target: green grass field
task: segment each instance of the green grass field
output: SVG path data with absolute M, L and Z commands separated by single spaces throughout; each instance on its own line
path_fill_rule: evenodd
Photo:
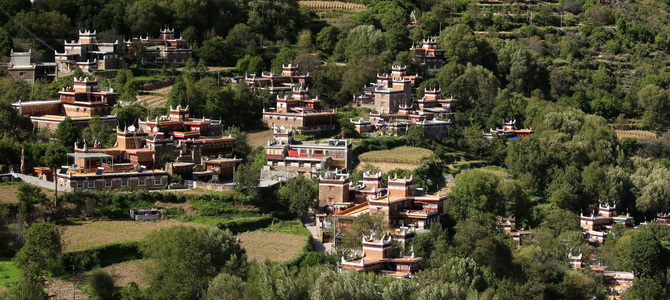
M 4 288 L 8 288 L 10 283 L 18 281 L 20 275 L 20 271 L 9 258 L 4 257 L 0 257 L 0 287 Z
M 417 164 L 421 164 L 426 159 L 432 156 L 433 152 L 427 149 L 407 146 L 403 146 L 387 150 L 372 151 L 360 155 L 358 159 L 362 162 L 371 163 L 394 163 Z

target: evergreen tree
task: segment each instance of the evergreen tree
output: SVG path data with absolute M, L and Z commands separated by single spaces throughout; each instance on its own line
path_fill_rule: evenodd
M 79 139 L 79 133 L 77 128 L 69 117 L 65 117 L 63 121 L 59 124 L 54 134 L 57 140 L 66 148 L 71 149 L 74 147 L 74 143 Z

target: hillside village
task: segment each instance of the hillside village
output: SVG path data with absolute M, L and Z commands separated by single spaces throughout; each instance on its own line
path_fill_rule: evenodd
M 342 1 L 110 0 L 11 0 L 0 3 L 0 182 L 0 299 L 645 299 L 669 299 L 670 232 L 670 3 L 655 0 L 611 1 L 348 0 Z

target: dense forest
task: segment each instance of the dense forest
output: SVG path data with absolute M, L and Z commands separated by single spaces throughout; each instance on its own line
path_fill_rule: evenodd
M 146 77 L 171 78 L 175 81 L 164 107 L 150 107 L 137 103 L 114 108 L 121 125 L 165 114 L 168 105 L 190 105 L 192 115 L 221 119 L 228 131 L 241 137 L 234 151 L 246 160 L 235 177 L 240 199 L 223 201 L 263 206 L 281 218 L 296 218 L 310 210 L 317 183 L 302 178 L 271 194 L 258 191 L 258 171 L 265 164 L 261 149 L 249 146 L 242 133 L 259 127 L 262 110 L 275 99 L 263 91 L 251 91 L 244 82 L 233 84 L 219 79 L 279 71 L 289 62 L 314 77 L 310 89 L 328 108 L 338 108 L 341 131 L 332 135 L 356 139 L 355 154 L 407 145 L 429 149 L 435 154 L 413 171 L 395 169 L 383 175 L 413 175 L 417 185 L 432 193 L 446 187 L 442 175 L 455 174 L 439 223 L 411 242 L 414 253 L 425 258 L 415 279 L 398 280 L 375 274 L 336 271 L 340 256 L 360 248 L 359 234 L 381 226 L 373 217 L 357 218 L 337 254 L 311 252 L 290 263 L 249 262 L 230 230 L 183 228 L 164 229 L 148 236 L 138 247 L 138 253 L 157 262 L 146 290 L 132 284 L 116 289 L 105 272 L 93 273 L 90 285 L 93 299 L 469 299 L 607 299 L 602 277 L 587 269 L 570 269 L 568 254 L 582 253 L 590 265 L 605 265 L 611 270 L 632 272 L 637 280 L 624 299 L 667 299 L 670 249 L 670 227 L 654 222 L 658 214 L 670 212 L 670 2 L 655 0 L 608 1 L 576 0 L 545 1 L 405 0 L 363 0 L 347 2 L 365 5 L 365 9 L 311 9 L 296 0 L 134 0 L 43 0 L 33 4 L 24 0 L 0 0 L 0 62 L 7 62 L 10 52 L 32 49 L 36 59 L 50 61 L 64 40 L 76 40 L 78 30 L 97 30 L 99 40 L 110 42 L 156 34 L 165 26 L 173 27 L 193 48 L 194 57 L 183 66 L 144 66 L 139 49 L 121 49 L 123 57 L 132 64 L 113 78 L 100 78 L 101 85 L 114 87 L 123 100 L 134 100 Z M 348 120 L 363 113 L 349 103 L 362 87 L 399 64 L 424 78 L 415 95 L 421 97 L 425 87 L 441 87 L 442 94 L 459 99 L 449 140 L 431 142 L 415 131 L 403 138 L 365 138 L 357 134 Z M 26 189 L 17 206 L 0 206 L 2 245 L 22 271 L 21 280 L 0 299 L 44 299 L 42 276 L 69 276 L 56 224 L 72 217 L 116 218 L 141 197 L 86 196 L 98 205 L 98 215 L 34 210 L 47 197 Z M 56 130 L 25 131 L 27 121 L 12 109 L 11 102 L 57 98 L 57 91 L 72 84 L 72 76 L 32 85 L 12 79 L 0 70 L 0 174 L 17 168 L 23 151 L 26 166 L 59 166 L 77 141 L 88 138 L 112 146 L 115 136 L 110 127 L 96 119 L 80 133 L 67 121 Z M 596 214 L 599 204 L 615 205 L 619 214 L 634 216 L 636 228 L 613 225 L 603 245 L 590 244 L 580 229 L 580 215 Z M 431 36 L 445 52 L 446 64 L 436 73 L 416 61 L 410 47 Z M 501 138 L 485 139 L 481 134 L 513 118 L 518 127 L 535 130 L 529 138 L 508 142 Z M 498 225 L 499 217 L 516 217 L 517 227 L 533 232 L 519 247 Z M 87 203 L 62 196 L 65 203 L 86 207 Z M 202 200 L 200 210 L 224 211 Z M 478 164 L 451 167 L 466 159 Z M 352 178 L 360 178 L 364 166 L 352 172 Z M 650 134 L 641 139 L 634 132 Z

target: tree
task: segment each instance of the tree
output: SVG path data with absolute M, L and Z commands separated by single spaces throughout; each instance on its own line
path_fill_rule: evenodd
M 51 223 L 37 222 L 31 225 L 25 235 L 25 244 L 16 255 L 13 260 L 20 269 L 33 271 L 37 273 L 46 272 L 52 274 L 59 274 L 62 270 L 61 253 L 62 255 L 62 246 L 61 235 L 57 226 Z
M 235 54 L 233 49 L 236 49 L 232 43 L 225 38 L 217 36 L 204 42 L 202 46 L 194 51 L 199 57 L 205 60 L 208 64 L 213 65 L 218 65 L 229 66 L 234 64 L 236 60 L 241 56 L 237 55 L 230 55 L 231 53 Z
M 206 300 L 231 300 L 244 299 L 246 286 L 245 282 L 237 276 L 226 273 L 219 273 L 210 283 L 206 294 L 204 298 Z
M 281 73 L 282 69 L 284 65 L 292 64 L 297 54 L 295 50 L 290 47 L 283 47 L 271 62 L 271 68 L 272 72 L 277 73 Z
M 79 133 L 77 127 L 73 123 L 70 117 L 65 117 L 63 121 L 59 124 L 55 132 L 55 136 L 58 141 L 65 147 L 69 149 L 73 148 L 74 143 L 79 139 Z
M 409 299 L 411 295 L 415 288 L 410 281 L 402 280 L 394 280 L 389 283 L 385 285 L 382 291 L 382 300 Z
M 64 146 L 57 142 L 50 142 L 47 147 L 45 155 L 41 159 L 41 163 L 46 166 L 53 169 L 57 168 L 63 165 L 68 161 L 66 155 L 68 151 Z
M 445 49 L 445 58 L 449 61 L 454 61 L 461 64 L 471 63 L 475 65 L 482 63 L 484 53 L 480 48 L 482 47 L 482 43 L 467 25 L 459 24 L 445 29 L 441 32 L 439 44 L 441 49 Z
M 13 41 L 11 37 L 8 32 L 4 29 L 0 29 L 0 56 L 9 56 L 10 54 L 11 49 L 13 49 Z
M 135 103 L 127 105 L 116 105 L 111 113 L 117 116 L 119 126 L 128 126 L 136 124 L 139 119 L 143 119 L 148 116 L 148 111 L 147 107 L 140 103 Z
M 454 227 L 455 233 L 453 240 L 458 254 L 463 256 L 472 258 L 479 266 L 489 268 L 497 274 L 508 274 L 512 269 L 512 253 L 509 244 L 505 239 L 506 237 L 496 226 L 495 219 L 490 215 L 481 215 L 460 222 Z
M 486 139 L 483 134 L 482 130 L 477 126 L 470 126 L 464 129 L 464 137 L 463 141 L 469 152 L 478 156 L 482 156 L 486 154 L 489 148 L 490 144 Z
M 290 272 L 287 266 L 283 264 L 277 264 L 269 263 L 256 264 L 252 266 L 249 273 L 248 286 L 250 290 L 251 299 L 272 300 L 306 299 L 306 293 L 292 277 Z
M 249 9 L 248 20 L 247 24 L 256 32 L 275 40 L 289 39 L 293 40 L 295 34 L 299 31 L 298 26 L 302 20 L 302 16 L 297 0 L 253 0 L 248 2 Z
M 340 246 L 346 249 L 358 249 L 361 245 L 362 239 L 362 235 L 369 235 L 373 233 L 378 237 L 383 236 L 388 231 L 389 227 L 388 221 L 385 215 L 381 213 L 374 213 L 370 214 L 364 214 L 359 216 L 354 219 L 352 225 L 342 233 L 341 242 Z
M 314 46 L 313 37 L 311 31 L 307 30 L 304 30 L 299 33 L 297 43 L 297 48 L 302 52 L 311 52 L 314 50 Z
M 101 143 L 104 146 L 110 147 L 113 146 L 116 139 L 116 134 L 112 131 L 112 127 L 108 123 L 101 120 L 99 116 L 94 116 L 91 120 L 86 128 L 82 131 L 82 137 L 90 143 L 97 141 Z
M 408 132 L 406 136 L 407 143 L 412 146 L 417 147 L 421 145 L 424 142 L 425 138 L 425 133 L 426 135 L 425 128 L 422 126 L 416 125 L 412 125 L 408 130 Z
M 99 300 L 110 300 L 117 299 L 116 294 L 114 278 L 107 273 L 101 270 L 95 270 L 88 279 L 87 282 L 89 289 L 89 293 L 92 299 Z
M 242 272 L 246 266 L 246 255 L 230 231 L 213 228 L 197 228 L 178 226 L 151 232 L 140 246 L 142 253 L 155 260 L 156 265 L 149 274 L 151 279 L 147 294 L 159 299 L 198 299 L 204 296 L 210 281 L 218 274 L 222 272 Z
M 640 230 L 633 236 L 624 253 L 624 259 L 623 263 L 625 267 L 633 272 L 636 277 L 647 278 L 664 278 L 663 273 L 666 267 L 665 268 L 663 249 L 659 241 L 650 231 L 642 229 Z
M 670 207 L 670 169 L 662 167 L 655 167 L 649 171 L 647 175 L 641 174 L 635 174 L 632 179 L 640 194 L 636 201 L 636 208 L 641 211 L 646 212 L 654 212 L 663 211 Z
M 17 198 L 19 203 L 18 208 L 18 214 L 22 228 L 23 226 L 23 222 L 30 224 L 35 218 L 33 215 L 35 212 L 34 206 L 43 203 L 47 201 L 47 197 L 42 191 L 39 187 L 26 184 L 21 184 L 18 189 L 16 193 Z
M 449 87 L 449 92 L 453 94 L 459 100 L 459 106 L 462 102 L 464 109 L 475 108 L 476 116 L 482 118 L 490 114 L 493 109 L 493 102 L 497 95 L 500 84 L 498 80 L 491 71 L 479 65 L 468 64 L 462 76 L 457 77 Z
M 581 182 L 581 175 L 578 169 L 573 166 L 569 166 L 564 169 L 557 170 L 553 180 L 547 188 L 547 192 L 549 195 L 549 201 L 557 207 L 561 209 L 570 210 L 574 212 L 579 212 L 588 208 L 589 203 L 584 199 L 584 189 Z M 605 199 L 597 199 L 601 201 Z
M 346 39 L 346 48 L 345 53 L 349 61 L 351 61 L 356 57 L 363 55 L 376 55 L 384 51 L 385 37 L 382 31 L 377 29 L 371 25 L 360 25 L 350 30 Z
M 339 31 L 337 27 L 331 26 L 326 26 L 319 32 L 316 38 L 317 46 L 320 50 L 328 54 L 332 54 L 335 49 L 338 39 Z
M 0 139 L 0 158 L 1 156 L 0 163 L 10 169 L 12 165 L 16 165 L 20 162 L 20 158 L 21 146 L 18 142 L 11 138 L 6 137 Z
M 652 279 L 646 278 L 636 278 L 636 279 L 632 287 L 627 290 L 624 299 L 629 300 L 659 300 L 666 299 L 663 287 L 656 281 Z
M 231 126 L 224 131 L 222 134 L 235 137 L 236 139 L 233 145 L 233 154 L 239 157 L 244 158 L 248 156 L 251 152 L 251 147 L 248 142 L 247 134 L 245 132 L 241 131 L 240 127 L 235 126 Z
M 39 271 L 32 268 L 22 270 L 21 276 L 19 281 L 10 291 L 10 299 L 15 300 L 45 300 L 50 299 L 44 291 L 44 280 L 39 273 Z M 0 297 L 3 296 L 1 293 Z
M 326 300 L 349 299 L 358 299 L 362 300 L 369 299 L 377 299 L 373 284 L 370 280 L 365 280 L 360 272 L 350 271 L 339 273 L 329 270 L 320 274 L 312 289 L 311 300 Z
M 234 175 L 235 186 L 235 190 L 239 192 L 243 192 L 250 196 L 254 196 L 257 194 L 260 181 L 260 170 L 257 170 L 247 163 L 238 166 L 238 167 Z
M 638 92 L 638 98 L 640 102 L 640 106 L 644 109 L 643 120 L 645 125 L 657 130 L 670 127 L 670 93 L 667 91 L 653 85 L 648 85 Z
M 318 192 L 318 187 L 314 182 L 302 176 L 297 176 L 286 181 L 279 191 L 279 197 L 285 207 L 287 207 L 291 213 L 300 216 L 308 212 L 309 208 L 315 208 L 317 203 L 316 199 Z
M 562 282 L 560 284 L 561 293 L 567 298 L 572 299 L 601 299 L 605 298 L 604 291 L 601 284 L 596 277 L 591 274 L 582 272 L 578 270 L 570 270 L 565 275 Z
M 497 187 L 500 182 L 498 176 L 488 172 L 476 170 L 468 170 L 456 176 L 450 199 L 450 205 L 457 217 L 465 219 L 474 212 L 486 212 L 501 215 L 504 213 L 504 206 L 497 190 Z
M 264 66 L 263 58 L 259 56 L 251 56 L 247 55 L 237 61 L 236 68 L 240 73 L 251 74 L 260 74 Z
M 160 29 L 162 8 L 156 2 L 147 0 L 143 0 L 139 1 L 136 1 L 127 6 L 125 18 L 126 23 L 134 34 L 139 34 L 151 32 L 156 32 Z

